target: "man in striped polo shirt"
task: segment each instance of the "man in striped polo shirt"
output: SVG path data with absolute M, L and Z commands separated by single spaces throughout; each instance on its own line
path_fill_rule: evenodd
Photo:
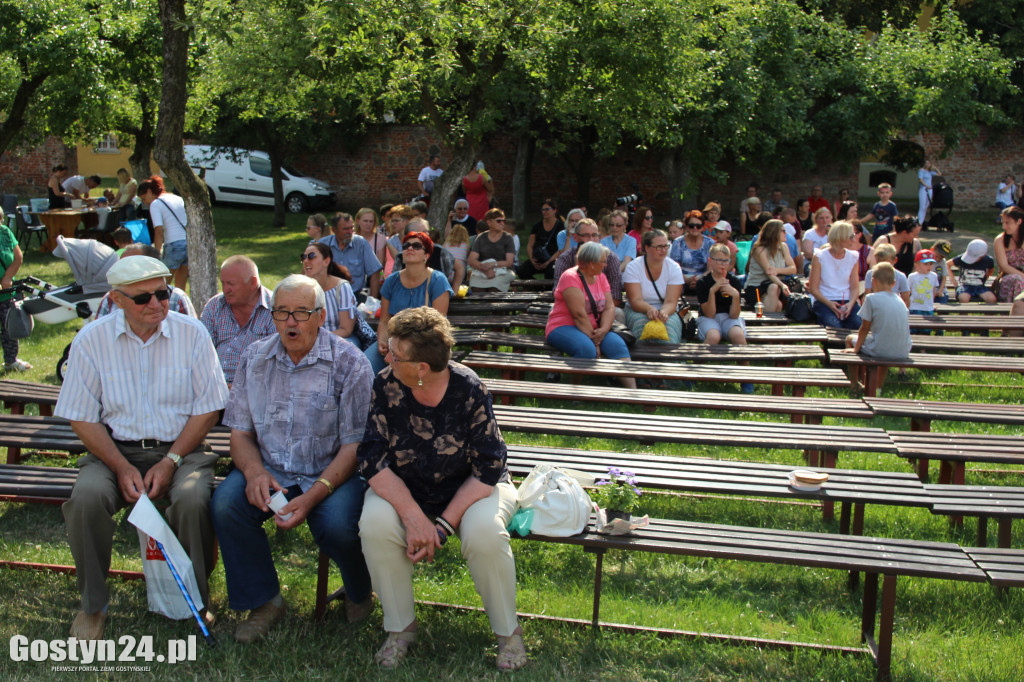
M 208 512 L 215 458 L 202 442 L 227 402 L 228 392 L 209 333 L 199 320 L 169 311 L 168 268 L 159 260 L 145 256 L 133 256 L 117 261 L 106 274 L 119 310 L 84 327 L 72 344 L 67 374 L 54 413 L 68 419 L 89 453 L 79 460 L 79 474 L 70 499 L 62 506 L 82 600 L 70 634 L 79 639 L 92 640 L 102 638 L 109 598 L 106 577 L 110 565 L 115 511 L 135 503 L 144 493 L 154 500 L 167 497 L 166 519 L 191 559 L 203 604 L 209 604 L 207 578 L 215 563 L 214 535 Z

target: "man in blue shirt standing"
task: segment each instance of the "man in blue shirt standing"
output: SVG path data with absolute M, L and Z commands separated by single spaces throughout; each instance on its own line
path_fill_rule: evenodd
M 334 219 L 332 235 L 321 238 L 319 242 L 328 245 L 331 249 L 334 262 L 347 268 L 352 278 L 351 286 L 359 302 L 366 300 L 362 290 L 368 286 L 370 296 L 379 297 L 380 277 L 382 265 L 376 256 L 370 243 L 362 237 L 354 234 L 354 221 L 349 213 L 338 213 Z

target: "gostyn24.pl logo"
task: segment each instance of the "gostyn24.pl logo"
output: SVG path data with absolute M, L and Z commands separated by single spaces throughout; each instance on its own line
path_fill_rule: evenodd
M 87 665 L 97 662 L 111 663 L 164 662 L 172 664 L 185 661 L 195 661 L 197 657 L 197 636 L 191 635 L 184 639 L 169 639 L 161 652 L 155 652 L 153 636 L 145 635 L 137 638 L 127 634 L 116 640 L 79 640 L 73 637 L 61 640 L 30 640 L 24 635 L 16 635 L 10 638 L 10 660 L 18 662 L 28 661 L 69 662 Z

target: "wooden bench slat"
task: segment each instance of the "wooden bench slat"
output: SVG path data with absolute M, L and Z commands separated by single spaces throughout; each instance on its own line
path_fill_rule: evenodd
M 473 351 L 462 361 L 466 366 L 511 371 L 551 372 L 616 377 L 628 377 L 738 383 L 742 382 L 797 386 L 848 386 L 848 380 L 841 370 L 826 368 L 792 368 L 669 363 L 665 363 L 599 359 L 589 360 L 574 358 L 552 358 L 539 355 L 529 355 L 483 351 Z
M 525 397 L 570 401 L 577 400 L 644 405 L 667 406 L 689 409 L 710 409 L 799 415 L 827 416 L 868 419 L 874 414 L 862 400 L 714 393 L 648 389 L 630 389 L 619 387 L 521 381 L 491 378 L 482 378 L 491 393 L 498 396 Z

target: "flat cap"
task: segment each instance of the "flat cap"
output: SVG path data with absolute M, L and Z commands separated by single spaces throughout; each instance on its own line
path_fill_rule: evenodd
M 113 288 L 155 278 L 168 278 L 171 274 L 167 267 L 159 260 L 151 257 L 141 256 L 128 256 L 117 261 L 107 272 L 107 281 Z

